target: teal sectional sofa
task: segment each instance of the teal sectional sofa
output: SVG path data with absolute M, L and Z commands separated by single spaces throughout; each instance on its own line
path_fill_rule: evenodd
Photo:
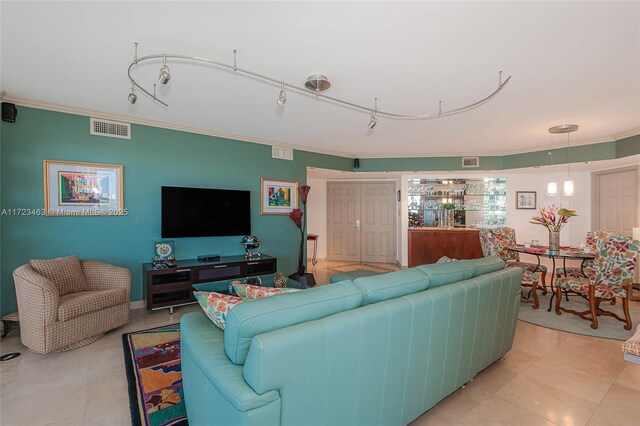
M 224 333 L 201 312 L 186 313 L 181 320 L 181 342 L 184 395 L 189 423 L 193 425 L 400 425 L 409 423 L 471 379 L 510 350 L 513 341 L 520 302 L 521 269 L 517 268 L 504 269 L 504 262 L 496 257 L 421 266 L 416 268 L 331 284 L 307 290 L 239 304 L 230 311 Z

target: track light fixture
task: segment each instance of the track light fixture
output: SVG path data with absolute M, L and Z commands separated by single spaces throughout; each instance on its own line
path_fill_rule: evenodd
M 171 78 L 170 71 L 167 65 L 166 64 L 166 54 L 163 54 L 163 65 L 160 70 L 159 77 L 159 81 L 160 83 L 165 85 L 169 82 Z
M 131 104 L 135 104 L 137 100 L 137 95 L 135 91 L 135 88 L 132 84 L 131 91 L 128 96 L 128 102 Z
M 368 127 L 370 130 L 374 130 L 373 129 L 376 125 L 378 121 L 378 119 L 374 116 L 372 115 L 369 122 Z
M 377 98 L 376 96 L 374 103 L 375 101 L 375 107 L 374 111 L 372 111 L 370 119 L 368 126 L 369 130 L 373 130 L 376 125 L 378 121 L 378 120 L 375 115 L 376 115 L 377 111 Z
M 277 103 L 279 106 L 283 106 L 285 103 L 287 99 L 285 90 L 284 89 L 284 82 L 282 82 L 281 85 L 281 89 L 279 95 L 277 99 Z
M 311 96 L 367 113 L 371 114 L 369 128 L 373 129 L 377 123 L 379 117 L 394 119 L 424 120 L 438 118 L 460 113 L 473 109 L 487 102 L 496 96 L 510 80 L 511 76 L 502 81 L 502 71 L 499 72 L 499 78 L 498 87 L 487 96 L 473 103 L 446 111 L 442 111 L 442 104 L 440 100 L 437 112 L 424 114 L 402 114 L 393 112 L 376 110 L 373 112 L 370 107 L 323 94 L 332 85 L 326 76 L 321 74 L 315 74 L 309 77 L 303 86 L 293 84 L 243 68 L 237 66 L 237 51 L 233 50 L 233 65 L 200 57 L 178 54 L 154 54 L 138 57 L 137 50 L 137 43 L 134 43 L 134 58 L 128 68 L 128 76 L 133 86 L 161 105 L 168 107 L 167 103 L 157 97 L 155 91 L 153 93 L 143 87 L 134 79 L 132 73 L 139 63 L 161 59 L 163 64 L 160 70 L 159 79 L 159 84 L 166 84 L 170 81 L 171 77 L 166 58 L 175 59 L 188 63 L 203 63 L 224 69 L 229 69 L 235 72 L 268 82 L 280 85 L 281 89 L 276 102 L 282 106 L 286 101 L 285 87 L 300 93 Z

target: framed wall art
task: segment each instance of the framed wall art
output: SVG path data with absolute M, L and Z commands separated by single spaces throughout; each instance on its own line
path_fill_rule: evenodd
M 536 197 L 537 193 L 534 191 L 516 191 L 516 209 L 537 209 L 537 204 Z
M 298 181 L 280 180 L 269 179 L 261 178 L 261 215 L 288 215 L 293 209 L 298 207 Z
M 49 160 L 44 160 L 44 201 L 45 215 L 54 216 L 127 215 L 123 201 L 123 167 L 119 165 L 112 165 Z

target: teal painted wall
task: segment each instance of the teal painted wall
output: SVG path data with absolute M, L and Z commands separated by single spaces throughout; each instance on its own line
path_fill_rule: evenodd
M 480 168 L 466 169 L 462 167 L 462 157 L 418 157 L 396 158 L 361 158 L 359 171 L 364 172 L 399 171 L 458 171 L 481 170 L 506 170 L 537 166 L 544 166 L 552 164 L 566 164 L 567 160 L 567 151 L 565 147 L 556 149 L 500 156 L 480 156 Z M 569 162 L 574 163 L 588 161 L 593 161 L 609 159 L 615 159 L 640 154 L 640 135 L 614 141 L 571 147 L 569 151 Z M 550 160 L 549 152 L 552 152 L 553 163 Z
M 640 135 L 636 135 L 631 137 L 626 138 L 616 141 L 616 154 L 617 158 L 634 155 L 640 154 Z
M 152 243 L 160 237 L 160 186 L 165 185 L 208 187 L 251 190 L 253 233 L 264 241 L 264 252 L 278 257 L 280 270 L 287 273 L 294 272 L 297 260 L 296 249 L 299 242 L 297 230 L 287 216 L 260 216 L 260 177 L 306 181 L 307 166 L 340 170 L 353 170 L 352 159 L 296 150 L 293 162 L 271 159 L 271 146 L 132 124 L 132 141 L 88 135 L 89 117 L 20 107 L 17 123 L 0 123 L 0 209 L 43 209 L 43 186 L 42 165 L 43 159 L 120 164 L 124 166 L 125 206 L 130 214 L 124 217 L 80 217 L 0 216 L 0 309 L 2 314 L 15 310 L 15 295 L 11 270 L 33 258 L 46 258 L 75 254 L 82 258 L 96 259 L 128 267 L 132 272 L 132 300 L 141 300 L 143 296 L 141 265 L 152 258 Z M 417 158 L 362 158 L 359 171 L 435 171 L 462 170 L 460 157 L 421 157 Z M 640 135 L 615 141 L 570 148 L 570 162 L 619 158 L 640 154 Z M 243 253 L 238 237 L 175 239 L 177 256 L 184 259 L 207 253 L 234 254 Z M 547 150 L 502 156 L 480 157 L 481 170 L 501 170 L 550 164 Z M 566 149 L 554 149 L 553 164 L 563 164 L 566 160 Z
M 160 238 L 160 186 L 165 185 L 239 189 L 251 191 L 253 233 L 263 241 L 263 252 L 278 257 L 278 269 L 288 274 L 296 270 L 299 233 L 288 216 L 260 216 L 260 178 L 289 179 L 305 183 L 307 166 L 351 171 L 352 159 L 295 150 L 294 161 L 272 160 L 269 146 L 132 124 L 132 140 L 126 140 L 89 135 L 89 117 L 20 107 L 17 123 L 1 123 L 1 205 L 3 209 L 25 208 L 43 209 L 43 159 L 119 164 L 124 166 L 124 201 L 129 214 L 121 217 L 74 217 L 2 216 L 0 224 L 2 249 L 0 293 L 2 314 L 16 310 L 15 294 L 11 271 L 33 258 L 49 258 L 73 254 L 86 259 L 94 259 L 128 267 L 132 273 L 132 300 L 141 300 L 143 296 L 141 265 L 151 260 L 153 242 Z M 227 255 L 244 253 L 238 237 L 174 239 L 177 257 L 184 259 L 193 258 L 200 254 L 216 253 Z
M 461 167 L 461 157 L 409 157 L 405 158 L 361 158 L 359 171 L 363 172 L 376 171 L 437 171 L 466 170 Z M 495 170 L 501 168 L 501 157 L 481 157 L 480 162 L 480 170 Z

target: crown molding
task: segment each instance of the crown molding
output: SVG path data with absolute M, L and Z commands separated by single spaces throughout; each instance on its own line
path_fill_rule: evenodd
M 193 127 L 172 124 L 134 117 L 129 115 L 117 114 L 77 107 L 73 107 L 7 96 L 2 100 L 5 102 L 10 102 L 20 106 L 78 115 L 124 122 L 141 125 L 178 131 L 222 138 L 257 144 L 289 148 L 296 150 L 342 157 L 347 158 L 356 158 L 348 153 L 309 147 L 260 138 L 250 137 L 230 133 L 215 131 Z
M 37 101 L 7 96 L 6 92 L 2 91 L 4 95 L 3 102 L 10 102 L 21 106 L 91 117 L 101 118 L 178 131 L 265 145 L 287 148 L 314 153 L 329 155 L 352 159 L 357 158 L 367 159 L 430 158 L 463 157 L 469 156 L 490 157 L 503 157 L 509 155 L 523 154 L 546 151 L 553 149 L 562 149 L 567 146 L 560 144 L 552 147 L 547 145 L 540 147 L 521 150 L 490 152 L 471 152 L 431 155 L 427 153 L 415 153 L 396 155 L 375 154 L 363 156 L 357 154 L 311 147 L 272 140 L 204 129 L 193 127 L 172 124 L 120 114 L 115 114 L 96 110 Z M 629 137 L 640 135 L 640 128 L 636 128 L 604 138 L 588 139 L 577 142 L 571 142 L 571 147 L 590 145 L 599 143 L 612 142 Z
M 626 138 L 635 136 L 640 135 L 640 127 L 636 128 L 635 128 L 628 131 L 613 135 L 613 139 L 616 140 L 624 139 Z

